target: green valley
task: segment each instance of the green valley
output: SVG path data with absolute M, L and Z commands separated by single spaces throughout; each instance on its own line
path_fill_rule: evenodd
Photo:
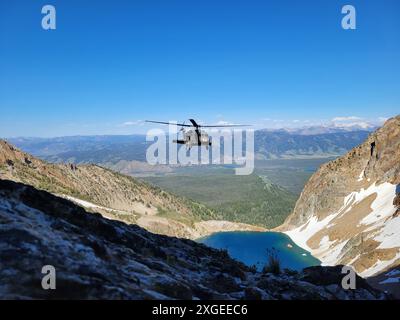
M 271 228 L 275 227 L 281 224 L 291 211 L 293 209 L 297 196 L 278 185 L 271 182 L 254 174 L 247 176 L 237 176 L 230 174 L 226 174 L 222 172 L 202 175 L 195 174 L 158 176 L 159 177 L 144 177 L 145 180 L 170 192 L 193 200 L 201 203 L 213 209 L 220 214 L 222 219 L 230 221 L 246 223 Z

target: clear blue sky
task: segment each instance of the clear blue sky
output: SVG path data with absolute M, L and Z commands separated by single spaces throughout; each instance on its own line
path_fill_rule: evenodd
M 182 120 L 192 117 L 208 123 L 216 123 L 220 121 L 253 123 L 268 126 L 278 122 L 283 124 L 327 121 L 335 117 L 355 116 L 371 120 L 400 114 L 400 0 L 349 0 L 343 1 L 279 0 L 267 1 L 204 0 L 80 1 L 69 0 L 59 1 L 7 0 L 0 3 L 0 136 L 53 136 L 83 134 L 105 134 L 143 132 L 147 127 L 133 124 L 142 119 L 169 120 Z M 41 7 L 46 4 L 53 4 L 57 11 L 57 30 L 46 31 L 41 28 Z M 353 4 L 357 11 L 357 30 L 346 30 L 341 29 L 341 7 L 346 4 Z

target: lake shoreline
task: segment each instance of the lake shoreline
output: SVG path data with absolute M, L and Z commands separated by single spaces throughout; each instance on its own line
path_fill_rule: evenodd
M 195 241 L 217 249 L 225 249 L 234 258 L 244 263 L 249 266 L 254 266 L 260 270 L 264 267 L 268 260 L 268 255 L 272 252 L 277 256 L 280 261 L 282 269 L 290 269 L 300 271 L 306 267 L 320 265 L 322 264 L 318 259 L 312 256 L 311 253 L 298 246 L 289 236 L 282 232 L 271 231 L 233 231 L 219 232 L 203 237 L 196 239 Z

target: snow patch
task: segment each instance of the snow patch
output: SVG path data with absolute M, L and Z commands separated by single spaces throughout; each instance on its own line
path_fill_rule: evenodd
M 90 202 L 76 198 L 71 196 L 65 195 L 59 195 L 62 197 L 68 200 L 73 201 L 73 202 L 82 206 L 86 208 L 99 209 L 107 209 L 103 207 L 102 207 Z
M 364 168 L 361 172 L 357 181 L 359 182 L 363 180 L 364 178 L 364 174 L 365 170 Z
M 71 201 L 85 208 L 93 209 L 97 209 L 104 210 L 111 212 L 120 213 L 131 214 L 130 212 L 119 210 L 114 209 L 97 205 L 93 203 L 70 196 L 66 195 L 56 195 Z
M 322 261 L 321 265 L 326 266 L 331 266 L 336 264 L 339 262 L 342 250 L 348 241 L 349 240 L 346 240 L 341 242 L 333 241 L 332 241 L 328 243 L 327 242 L 326 249 L 316 251 L 315 255 Z
M 299 246 L 308 251 L 312 252 L 315 251 L 307 245 L 307 241 L 315 234 L 321 230 L 327 227 L 331 220 L 335 218 L 337 214 L 333 214 L 320 221 L 319 222 L 317 216 L 312 216 L 309 221 L 295 229 L 289 231 L 283 232 L 287 235 Z
M 318 222 L 318 218 L 314 215 L 304 224 L 292 230 L 285 232 L 296 244 L 308 251 L 313 255 L 321 260 L 322 265 L 334 265 L 339 263 L 341 253 L 348 240 L 342 241 L 330 241 L 329 235 L 325 235 L 321 240 L 317 249 L 312 249 L 307 245 L 307 241 L 317 233 L 324 229 L 329 229 L 335 222 L 334 218 L 345 216 L 347 212 L 351 211 L 353 207 L 371 195 L 376 194 L 376 198 L 371 205 L 372 212 L 359 221 L 359 225 L 366 225 L 371 238 L 380 243 L 378 249 L 389 249 L 399 247 L 399 251 L 393 259 L 386 261 L 377 261 L 375 265 L 360 274 L 365 277 L 373 275 L 383 270 L 395 262 L 400 256 L 400 217 L 393 218 L 392 216 L 396 210 L 393 204 L 393 199 L 396 194 L 396 185 L 386 182 L 379 185 L 374 183 L 367 188 L 356 191 L 351 193 L 344 198 L 343 205 L 338 211 L 331 214 Z M 364 169 L 360 174 L 359 179 L 363 179 Z M 350 264 L 358 260 L 359 256 L 353 259 Z
M 365 225 L 374 224 L 380 220 L 383 222 L 388 217 L 394 214 L 396 209 L 393 204 L 393 200 L 396 194 L 396 185 L 391 184 L 386 182 L 376 186 L 375 183 L 365 190 L 362 189 L 357 197 L 361 200 L 374 193 L 378 194 L 376 198 L 371 205 L 372 212 L 367 216 L 363 219 L 362 219 L 360 223 Z

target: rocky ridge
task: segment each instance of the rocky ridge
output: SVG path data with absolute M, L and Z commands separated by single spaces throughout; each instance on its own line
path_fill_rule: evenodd
M 4 140 L 0 140 L 0 179 L 7 179 L 34 186 L 39 189 L 45 190 L 75 202 L 89 210 L 102 213 L 106 217 L 140 225 L 151 231 L 156 233 L 193 239 L 218 231 L 247 230 L 261 231 L 265 229 L 240 223 L 226 222 L 215 223 L 215 219 L 220 221 L 218 213 L 198 203 L 172 194 L 134 178 L 123 175 L 97 165 L 51 164 L 36 158 L 16 148 Z
M 297 244 L 307 249 L 326 265 L 344 264 L 353 266 L 358 273 L 365 277 L 371 277 L 398 268 L 400 264 L 400 128 L 400 115 L 389 120 L 379 129 L 369 135 L 365 142 L 353 149 L 343 156 L 325 164 L 310 178 L 296 204 L 294 211 L 279 229 L 286 232 Z M 400 286 L 400 279 L 389 275 L 380 282 L 392 281 L 394 285 Z
M 20 183 L 0 179 L 0 299 L 7 299 L 388 299 L 387 295 L 370 287 L 363 279 L 357 277 L 357 290 L 344 290 L 341 286 L 342 275 L 339 267 L 311 267 L 299 273 L 289 271 L 278 274 L 258 272 L 230 258 L 225 251 L 216 250 L 189 240 L 153 234 L 136 225 L 129 225 L 124 222 L 106 219 L 100 214 L 87 212 L 81 207 L 68 200 Z M 53 265 L 56 271 L 56 290 L 43 290 L 41 286 L 42 275 L 41 270 L 44 265 Z

